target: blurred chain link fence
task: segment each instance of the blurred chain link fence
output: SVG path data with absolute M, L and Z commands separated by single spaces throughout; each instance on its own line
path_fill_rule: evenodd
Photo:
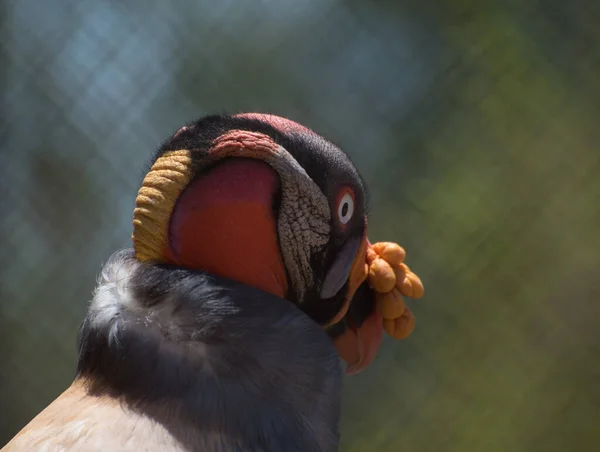
M 598 450 L 600 439 L 599 283 L 600 245 L 600 3 L 592 1 L 464 1 L 398 2 L 322 1 L 238 2 L 78 1 L 4 0 L 0 6 L 1 205 L 0 230 L 0 445 L 6 441 L 71 383 L 76 359 L 76 335 L 100 265 L 115 249 L 129 245 L 133 202 L 145 163 L 157 145 L 181 124 L 207 113 L 226 111 L 269 111 L 307 124 L 347 150 L 370 184 L 373 210 L 369 229 L 373 240 L 397 240 L 406 247 L 411 264 L 426 282 L 426 299 L 411 306 L 418 318 L 414 336 L 398 344 L 387 341 L 376 363 L 365 374 L 346 380 L 342 448 L 349 451 L 445 450 L 494 451 Z

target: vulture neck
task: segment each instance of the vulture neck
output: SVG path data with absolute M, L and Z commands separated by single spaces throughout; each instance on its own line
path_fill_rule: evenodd
M 223 447 L 233 444 L 272 450 L 337 450 L 342 371 L 335 349 L 323 330 L 290 302 L 251 287 L 204 273 L 176 267 L 144 264 L 135 259 L 132 250 L 124 250 L 114 254 L 104 267 L 86 318 L 81 328 L 78 380 L 85 382 L 89 395 L 117 398 L 125 407 L 150 417 L 168 429 L 183 442 L 191 442 L 190 449 L 196 449 L 205 437 L 221 437 Z

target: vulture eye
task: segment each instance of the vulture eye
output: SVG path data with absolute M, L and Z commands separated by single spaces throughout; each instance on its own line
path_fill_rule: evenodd
M 339 202 L 337 211 L 338 215 L 338 218 L 342 225 L 346 225 L 353 215 L 354 211 L 354 198 L 350 192 L 346 191 L 341 198 Z

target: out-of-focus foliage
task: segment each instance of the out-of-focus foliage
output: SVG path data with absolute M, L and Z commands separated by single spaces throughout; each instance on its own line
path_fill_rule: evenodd
M 145 162 L 161 140 L 183 123 L 211 111 L 270 111 L 305 123 L 342 146 L 361 169 L 372 191 L 371 240 L 397 240 L 406 247 L 410 264 L 426 283 L 426 298 L 411 305 L 417 317 L 417 331 L 405 342 L 386 341 L 377 362 L 363 374 L 347 380 L 344 395 L 343 451 L 530 451 L 597 450 L 600 446 L 600 285 L 597 278 L 600 267 L 600 3 L 593 1 L 403 1 L 158 2 L 4 0 L 0 5 L 1 192 L 0 246 L 0 445 L 71 383 L 76 357 L 76 333 L 100 265 L 115 249 L 128 245 L 132 207 Z

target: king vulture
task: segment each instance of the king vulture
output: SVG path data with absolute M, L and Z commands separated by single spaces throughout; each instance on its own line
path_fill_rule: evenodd
M 133 223 L 133 248 L 115 252 L 104 265 L 80 332 L 77 371 L 72 385 L 17 434 L 1 451 L 80 451 L 84 452 L 151 451 L 336 451 L 338 447 L 343 362 L 349 375 L 368 367 L 378 351 L 384 330 L 394 329 L 376 307 L 376 291 L 368 284 L 370 243 L 367 238 L 365 183 L 345 153 L 318 134 L 292 121 L 268 114 L 211 115 L 181 128 L 159 148 L 137 194 Z M 402 337 L 411 331 L 415 320 L 403 305 L 399 308 L 404 320 Z M 400 276 L 418 292 L 420 281 Z

